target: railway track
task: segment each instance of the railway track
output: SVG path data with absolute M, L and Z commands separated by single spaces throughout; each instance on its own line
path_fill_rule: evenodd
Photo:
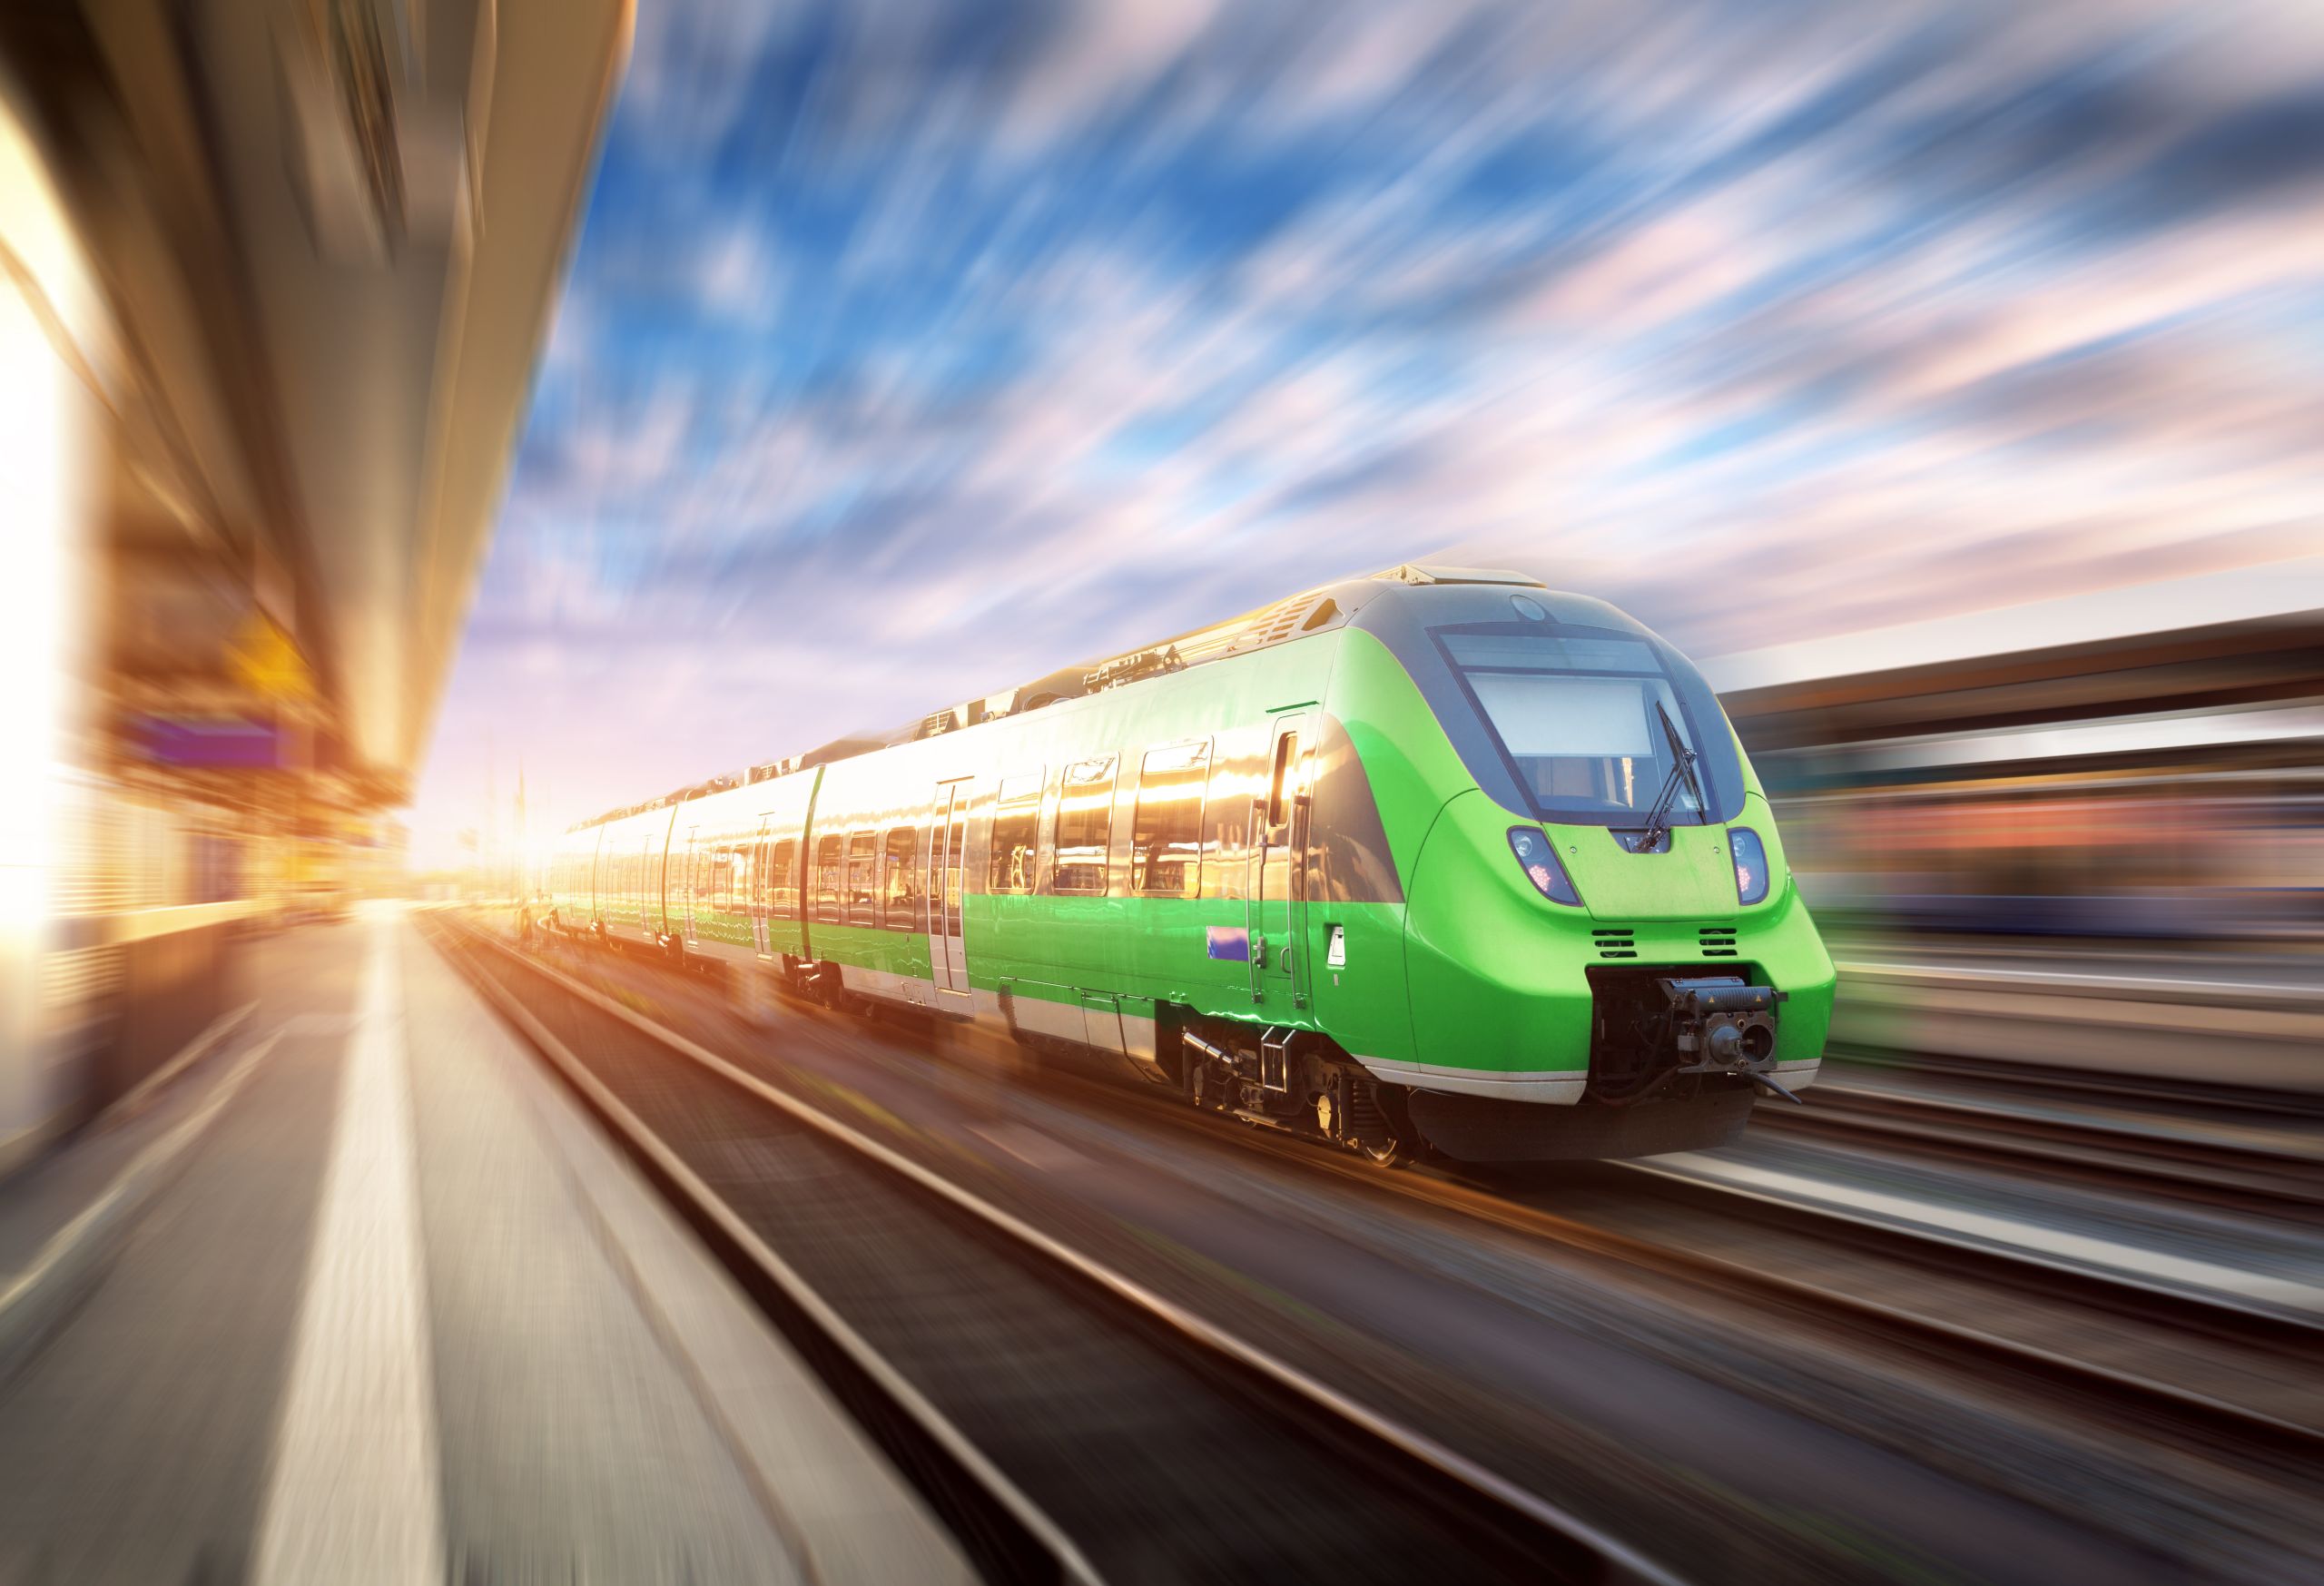
M 1246 1145 L 1387 1195 L 1424 1202 L 1480 1222 L 1760 1309 L 1772 1309 L 1859 1341 L 1876 1340 L 1963 1370 L 1982 1381 L 2019 1384 L 2115 1430 L 2130 1426 L 2208 1452 L 2309 1470 L 2324 1468 L 2324 1426 L 2047 1343 L 1917 1309 L 1875 1293 L 1750 1259 L 1682 1245 L 1598 1207 L 1575 1215 L 1529 1204 L 1502 1178 L 1423 1171 L 1386 1173 L 1291 1138 L 1247 1128 L 1232 1135 Z M 2324 1326 L 2274 1313 L 1924 1234 L 1909 1227 L 1745 1193 L 1631 1165 L 1610 1162 L 1600 1171 L 1649 1181 L 1651 1192 L 1760 1229 L 1780 1226 L 1825 1250 L 1837 1244 L 1879 1254 L 1894 1264 L 2008 1293 L 2014 1304 L 2050 1307 L 2049 1334 L 2073 1334 L 2072 1316 L 2100 1311 L 2144 1329 L 2204 1338 L 2254 1363 L 2295 1364 L 2310 1373 L 2324 1352 Z M 1206 1134 L 1216 1132 L 1199 1116 L 1141 1099 L 1139 1108 Z
M 2198 1345 L 2234 1362 L 2234 1374 L 2255 1384 L 2307 1373 L 2324 1354 L 2324 1323 L 2221 1296 L 2201 1296 L 2140 1279 L 1973 1242 L 1819 1204 L 1789 1201 L 1644 1164 L 1621 1164 L 1618 1172 L 1652 1178 L 1652 1193 L 1758 1229 L 1783 1229 L 1822 1250 L 1851 1248 L 1895 1269 L 1971 1288 L 2001 1303 L 1990 1308 L 2014 1317 L 2015 1333 L 1940 1315 L 1870 1292 L 1878 1279 L 1849 1287 L 1655 1243 L 1656 1260 L 1678 1259 L 1715 1282 L 1780 1304 L 1806 1304 L 1862 1333 L 1990 1376 L 1998 1374 L 2053 1395 L 2102 1421 L 2241 1459 L 2260 1458 L 2312 1473 L 2324 1465 L 2324 1424 L 2276 1413 L 2254 1392 L 2230 1397 L 2153 1371 L 2095 1358 L 2083 1317 L 2151 1340 Z
M 1426 1202 L 1498 1227 L 1760 1308 L 1774 1309 L 1859 1340 L 1876 1339 L 1985 1379 L 2019 1383 L 2115 1427 L 2131 1425 L 2209 1451 L 2324 1470 L 2324 1425 L 2029 1338 L 1915 1308 L 1876 1293 L 1763 1262 L 1674 1243 L 1665 1230 L 1637 1231 L 1637 1221 L 1608 1215 L 1602 1204 L 1575 1215 L 1526 1203 L 1523 1187 L 1494 1176 L 1428 1172 L 1383 1173 L 1295 1139 L 1246 1129 L 1244 1142 L 1387 1194 Z M 1740 1191 L 1641 1165 L 1606 1163 L 1602 1173 L 1649 1181 L 1651 1193 L 1758 1229 L 1783 1227 L 1823 1251 L 1844 1246 L 2010 1296 L 2014 1304 L 2085 1316 L 2097 1311 L 2137 1327 L 2202 1338 L 2266 1369 L 2280 1363 L 2312 1372 L 2324 1353 L 2324 1325 L 2226 1300 L 2206 1298 L 2088 1269 L 1954 1240 L 1904 1226 Z M 2071 1316 L 2053 1314 L 2048 1333 L 2072 1335 Z
M 1551 1245 L 1864 1339 L 1876 1339 L 1988 1380 L 2022 1384 L 2116 1430 L 2127 1425 L 2208 1452 L 2324 1470 L 2324 1425 L 2064 1347 L 2080 1321 L 2100 1315 L 2146 1335 L 2204 1340 L 2266 1375 L 2281 1369 L 2313 1373 L 2324 1352 L 2324 1321 L 2172 1288 L 1809 1203 L 1783 1201 L 1640 1164 L 1599 1163 L 1593 1172 L 1645 1184 L 1650 1194 L 1761 1231 L 1780 1227 L 1822 1251 L 1847 1247 L 2040 1311 L 2049 1343 L 1915 1308 L 1865 1288 L 1675 1242 L 1599 1205 L 1576 1215 L 1528 1202 L 1523 1177 L 1433 1169 L 1389 1172 L 1272 1129 L 1229 1128 L 1177 1103 L 1095 1079 L 1066 1079 L 1078 1098 L 1092 1105 L 1129 1108 L 1196 1138 L 1225 1139 L 1387 1196 L 1416 1200 Z
M 1521 1488 L 1101 1265 L 817 1108 L 487 934 L 438 918 L 428 928 L 436 944 L 584 1098 L 996 1578 L 1084 1581 L 1114 1578 L 1403 1580 L 1438 1578 L 1667 1582 L 1676 1576 L 1541 1496 Z
M 2184 1348 L 2191 1339 L 2234 1355 L 2252 1379 L 2313 1380 L 2324 1332 L 2298 1319 L 1925 1235 L 1908 1227 L 1677 1180 L 1625 1164 L 1597 1165 L 1590 1173 L 1624 1181 L 1618 1194 L 1573 1197 L 1568 1179 L 1539 1191 L 1556 1204 L 1531 1204 L 1525 1181 L 1425 1169 L 1392 1173 L 1277 1131 L 1229 1127 L 1158 1094 L 1052 1069 L 1042 1071 L 1045 1089 L 1069 1091 L 1077 1106 L 1135 1116 L 1198 1143 L 1264 1153 L 1305 1172 L 1333 1176 L 1364 1193 L 1418 1203 L 1549 1245 L 1665 1287 L 1671 1285 L 1857 1349 L 1872 1343 L 1885 1359 L 1918 1358 L 2023 1412 L 2031 1405 L 2107 1440 L 2131 1433 L 2309 1488 L 2324 1462 L 2324 1414 L 2277 1414 L 2281 1401 L 2269 1392 L 2208 1392 L 2201 1372 L 2158 1371 L 2141 1341 Z M 1972 1302 L 1924 1306 L 1919 1293 L 1898 1298 L 1921 1274 L 1945 1279 Z M 1633 1216 L 1650 1201 L 1679 1202 L 1695 1211 L 1682 1243 L 1677 1224 Z M 1876 1260 L 1836 1282 L 1824 1257 L 1840 1246 Z M 1765 1234 L 1773 1228 L 1789 1236 L 1790 1250 L 1757 1254 L 1729 1233 Z M 2094 1349 L 2089 1335 L 2098 1322 L 2126 1325 L 2131 1346 Z
M 2138 1120 L 2056 1109 L 1982 1105 L 1970 1095 L 1954 1096 L 1828 1079 L 1816 1087 L 1809 1108 L 1760 1107 L 1754 1125 L 1820 1138 L 1884 1142 L 1949 1159 L 1996 1166 L 2260 1215 L 2309 1219 L 2324 1211 L 2324 1161 L 2284 1148 L 2282 1132 L 2214 1128 L 2194 1136 L 2138 1127 Z

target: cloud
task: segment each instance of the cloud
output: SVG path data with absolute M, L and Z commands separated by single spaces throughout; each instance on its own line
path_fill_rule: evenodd
M 1525 565 L 1622 603 L 1703 654 L 1790 638 L 2296 553 L 2324 515 L 2324 31 L 2303 8 L 1764 6 L 1461 4 L 862 4 L 649 5 L 442 729 L 428 798 L 448 808 L 475 796 L 487 741 L 527 753 L 578 804 L 610 803 L 1203 623 L 1344 571 L 1428 556 Z
M 770 239 L 754 227 L 737 223 L 722 237 L 708 239 L 701 252 L 696 277 L 697 290 L 705 310 L 748 325 L 771 328 L 775 324 L 782 304 L 782 273 Z
M 1184 56 L 1218 15 L 1221 0 L 1070 0 L 1062 8 L 1064 19 L 1013 94 L 1004 131 L 1014 137 L 1036 142 L 1076 132 L 1100 114 L 1124 111 Z

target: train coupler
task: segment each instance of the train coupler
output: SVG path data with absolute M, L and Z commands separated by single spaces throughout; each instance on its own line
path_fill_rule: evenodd
M 1775 1051 L 1777 1007 L 1787 995 L 1770 987 L 1748 985 L 1737 976 L 1661 978 L 1656 983 L 1668 1000 L 1669 1044 L 1677 1052 L 1692 1059 L 1675 1069 L 1678 1074 L 1738 1074 L 1797 1105 L 1800 1099 L 1769 1075 Z

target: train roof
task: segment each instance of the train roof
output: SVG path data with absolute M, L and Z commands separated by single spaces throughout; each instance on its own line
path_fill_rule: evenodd
M 1521 572 L 1423 564 L 1401 564 L 1374 573 L 1320 585 L 1221 622 L 1078 665 L 1068 666 L 1009 689 L 938 709 L 892 730 L 847 735 L 803 754 L 754 765 L 576 823 L 568 830 L 578 831 L 712 794 L 1027 712 L 1108 689 L 1265 648 L 1345 625 L 1365 604 L 1401 588 L 1482 585 L 1543 589 L 1541 581 Z

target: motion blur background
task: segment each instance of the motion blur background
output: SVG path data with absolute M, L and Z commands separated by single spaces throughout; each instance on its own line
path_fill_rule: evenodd
M 926 708 L 928 702 L 1203 624 L 1309 583 L 1409 558 L 1520 567 L 1622 604 L 1706 663 L 1785 809 L 1809 899 L 1847 931 L 2103 936 L 2282 955 L 2314 934 L 2324 862 L 2315 813 L 2324 460 L 2324 25 L 2302 5 L 1872 7 L 1508 5 L 670 4 L 644 8 L 599 151 L 489 137 L 465 40 L 493 7 L 433 6 L 438 68 L 405 86 L 393 215 L 331 176 L 321 111 L 261 116 L 269 70 L 323 103 L 333 71 L 285 41 L 288 17 L 408 14 L 396 6 L 207 7 L 205 104 L 93 131 L 83 84 L 135 56 L 133 24 L 21 20 L 12 128 L 10 445 L 19 487 L 10 754 L 23 781 L 70 707 L 57 763 L 222 801 L 185 861 L 194 894 L 351 895 L 419 870 L 508 869 L 569 820 Z M 228 216 L 206 247 L 123 212 L 131 143 L 243 163 L 201 185 Z M 487 202 L 566 213 L 586 192 L 562 292 L 547 291 L 559 237 L 509 241 L 533 295 L 483 301 L 468 239 Z M 212 610 L 153 566 L 207 534 L 235 565 Z M 12 871 L 39 858 L 24 796 L 10 802 Z M 57 684 L 76 644 L 96 691 Z M 369 298 L 355 259 L 393 260 Z
M 1341 573 L 1414 558 L 1519 567 L 1621 604 L 1707 663 L 1787 817 L 1810 900 L 1851 928 L 2261 942 L 2280 952 L 2315 930 L 2324 862 L 2314 803 L 2324 526 L 2324 22 L 2303 5 L 1843 6 L 1464 5 L 1163 6 L 883 4 L 647 6 L 426 780 L 414 840 L 437 863 L 521 764 L 555 823 L 927 708 L 928 702 L 1195 626 Z
M 2162 1130 L 2221 1088 L 2313 1130 L 2324 972 L 2324 10 L 2312 4 L 1758 5 L 981 0 L 42 0 L 0 20 L 0 1174 L 33 1162 L 246 1000 L 244 950 L 370 898 L 517 896 L 568 823 L 1255 607 L 1307 585 L 1404 561 L 1517 568 L 1624 606 L 1702 663 L 1768 785 L 1803 891 L 1843 965 L 1836 1052 L 1977 1075 L 2073 1074 L 2145 1095 Z

